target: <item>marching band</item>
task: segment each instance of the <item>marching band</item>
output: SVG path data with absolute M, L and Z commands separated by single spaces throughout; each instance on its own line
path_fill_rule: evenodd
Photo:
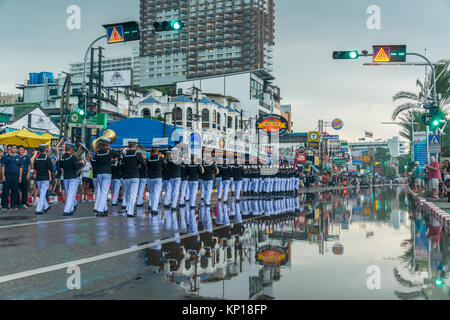
M 201 161 L 192 154 L 190 163 L 186 164 L 174 159 L 171 150 L 161 153 L 158 147 L 152 147 L 149 155 L 138 148 L 138 141 L 128 140 L 128 149 L 119 152 L 110 147 L 111 140 L 102 136 L 97 143 L 95 153 L 90 157 L 82 158 L 74 152 L 74 145 L 69 142 L 64 143 L 64 154 L 57 161 L 57 165 L 63 172 L 63 181 L 66 193 L 64 216 L 72 216 L 77 211 L 77 193 L 81 168 L 89 161 L 92 166 L 95 196 L 94 213 L 99 217 L 108 217 L 108 194 L 112 194 L 111 206 L 115 207 L 119 206 L 120 192 L 122 191 L 121 209 L 131 218 L 136 216 L 136 207 L 144 207 L 144 196 L 147 185 L 149 193 L 148 212 L 152 217 L 160 215 L 161 211 L 192 210 L 196 209 L 198 194 L 200 194 L 200 204 L 210 207 L 214 187 L 217 191 L 218 203 L 228 203 L 231 195 L 236 202 L 240 202 L 242 197 L 246 199 L 257 197 L 290 197 L 298 195 L 301 170 L 293 166 L 276 168 L 268 165 L 228 163 L 226 159 L 217 164 L 209 158 Z M 33 159 L 33 168 L 36 172 L 39 195 L 39 202 L 36 208 L 36 214 L 40 215 L 47 212 L 50 208 L 45 196 L 50 182 L 52 163 L 47 152 L 46 146 L 42 145 L 38 154 Z

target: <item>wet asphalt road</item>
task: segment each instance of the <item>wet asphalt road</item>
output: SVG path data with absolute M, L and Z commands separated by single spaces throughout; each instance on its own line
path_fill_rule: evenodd
M 45 215 L 36 217 L 33 208 L 0 214 L 0 299 L 69 299 L 73 298 L 88 299 L 103 298 L 109 299 L 120 298 L 111 293 L 121 289 L 120 299 L 137 298 L 129 286 L 132 281 L 134 286 L 142 286 L 138 298 L 178 298 L 175 290 L 170 290 L 170 286 L 162 282 L 159 290 L 156 282 L 163 280 L 161 275 L 155 273 L 156 268 L 143 263 L 142 251 L 138 246 L 169 239 L 174 235 L 173 231 L 167 230 L 159 217 L 148 217 L 146 210 L 138 209 L 138 217 L 131 219 L 126 217 L 120 210 L 112 208 L 109 218 L 96 218 L 92 211 L 93 203 L 80 203 L 75 217 L 62 217 L 63 205 L 57 204 Z M 82 290 L 68 291 L 66 282 L 69 276 L 67 263 L 86 258 L 93 258 L 87 263 L 75 264 L 80 266 Z M 43 272 L 43 267 L 52 267 L 51 272 Z M 112 253 L 112 257 L 103 257 L 104 253 Z M 152 286 L 145 286 L 147 282 L 152 282 Z M 125 249 L 130 249 L 124 254 L 120 253 Z

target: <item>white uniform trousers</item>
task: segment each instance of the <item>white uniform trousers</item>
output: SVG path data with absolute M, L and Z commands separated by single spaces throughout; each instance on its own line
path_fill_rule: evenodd
M 127 215 L 131 216 L 134 215 L 135 206 L 137 198 L 137 195 L 139 187 L 139 178 L 133 178 L 129 179 L 125 179 L 124 182 L 125 187 L 126 185 L 127 195 Z
M 222 199 L 224 202 L 228 201 L 228 197 L 230 186 L 230 180 L 222 180 L 222 185 L 223 195 Z
M 221 177 L 217 177 L 216 180 L 216 185 L 218 197 L 219 202 L 222 198 L 222 194 L 223 190 L 222 179 Z
M 204 181 L 206 180 L 200 179 L 199 178 L 199 182 L 200 194 L 202 200 L 203 200 L 205 196 L 205 188 Z
M 180 202 L 179 200 L 180 205 L 184 205 L 186 200 L 188 200 L 186 198 L 189 193 L 188 191 L 189 189 L 188 181 L 186 180 L 182 180 L 180 186 Z
M 204 198 L 205 203 L 207 206 L 211 205 L 211 197 L 213 189 L 213 180 L 203 180 Z
M 196 206 L 197 193 L 198 193 L 199 182 L 197 181 L 189 181 L 189 194 L 190 194 L 189 198 L 190 206 L 191 208 Z
M 65 179 L 63 180 L 66 194 L 66 202 L 64 210 L 64 213 L 72 213 L 77 205 L 77 202 L 76 197 L 79 181 L 78 177 L 73 179 Z
M 153 179 L 148 179 L 149 190 L 150 196 L 149 207 L 152 211 L 156 211 L 158 210 L 158 206 L 160 202 L 161 194 L 163 183 L 163 182 L 162 178 L 157 178 Z M 166 194 L 167 196 L 167 191 Z
M 235 196 L 236 200 L 240 200 L 241 192 L 242 188 L 243 180 L 236 180 L 234 181 L 235 189 Z
M 164 205 L 166 206 L 170 206 L 175 209 L 177 207 L 179 194 L 180 192 L 181 178 L 172 178 L 167 185 L 167 186 Z
M 243 178 L 242 188 L 243 192 L 248 192 L 249 180 L 249 178 Z
M 44 181 L 37 181 L 37 185 L 39 192 L 39 200 L 36 207 L 36 212 L 37 212 L 41 213 L 49 208 L 49 205 L 47 201 L 47 192 L 49 187 L 50 181 L 46 180 Z
M 111 183 L 111 174 L 98 174 L 97 177 L 98 190 L 96 199 L 95 200 L 94 210 L 104 213 L 107 209 L 107 200 L 110 187 Z
M 141 206 L 142 205 L 143 205 L 144 196 L 145 188 L 147 184 L 147 178 L 140 178 L 139 181 L 138 197 L 137 201 L 137 205 Z
M 122 184 L 121 179 L 112 179 L 112 190 L 113 196 L 112 203 L 113 205 L 117 205 L 118 204 L 119 196 L 121 185 Z

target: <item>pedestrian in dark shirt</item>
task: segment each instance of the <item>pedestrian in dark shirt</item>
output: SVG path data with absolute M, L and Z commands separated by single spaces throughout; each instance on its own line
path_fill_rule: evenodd
M 3 156 L 1 160 L 2 168 L 3 187 L 2 196 L 2 210 L 8 210 L 8 204 L 9 192 L 11 192 L 11 209 L 16 210 L 19 202 L 19 185 L 22 181 L 23 169 L 23 165 L 20 157 L 17 153 L 17 145 L 11 145 L 10 147 L 11 153 Z
M 21 203 L 19 207 L 19 208 L 24 209 L 26 209 L 28 204 L 28 193 L 30 177 L 31 168 L 31 164 L 30 157 L 26 152 L 24 146 L 19 146 L 18 148 L 18 152 L 22 162 L 23 168 L 22 174 L 21 181 L 19 185 L 19 188 L 21 196 Z

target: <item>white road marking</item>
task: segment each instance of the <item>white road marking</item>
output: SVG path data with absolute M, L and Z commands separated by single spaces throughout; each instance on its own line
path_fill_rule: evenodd
M 95 216 L 91 216 L 93 217 L 72 218 L 66 219 L 52 220 L 44 221 L 40 221 L 36 222 L 19 224 L 15 224 L 0 226 L 0 229 L 12 228 L 19 227 L 29 226 L 33 225 L 48 224 L 62 222 L 75 221 L 82 220 L 98 218 Z
M 163 240 L 158 240 L 148 244 L 136 246 L 130 248 L 112 252 L 78 260 L 73 261 L 65 263 L 57 264 L 52 266 L 44 267 L 4 276 L 0 276 L 0 283 L 3 283 L 20 279 L 41 274 L 68 268 L 72 266 L 77 266 L 89 263 L 107 259 L 143 250 L 149 248 L 183 239 L 189 237 L 202 234 L 208 232 L 208 230 L 203 230 L 194 234 L 186 234 L 182 236 L 174 238 L 170 238 Z M 226 227 L 230 227 L 234 224 L 230 224 L 229 226 L 221 226 L 214 229 L 216 230 L 221 229 Z M 262 218 L 263 217 L 257 217 L 250 220 L 256 220 Z

